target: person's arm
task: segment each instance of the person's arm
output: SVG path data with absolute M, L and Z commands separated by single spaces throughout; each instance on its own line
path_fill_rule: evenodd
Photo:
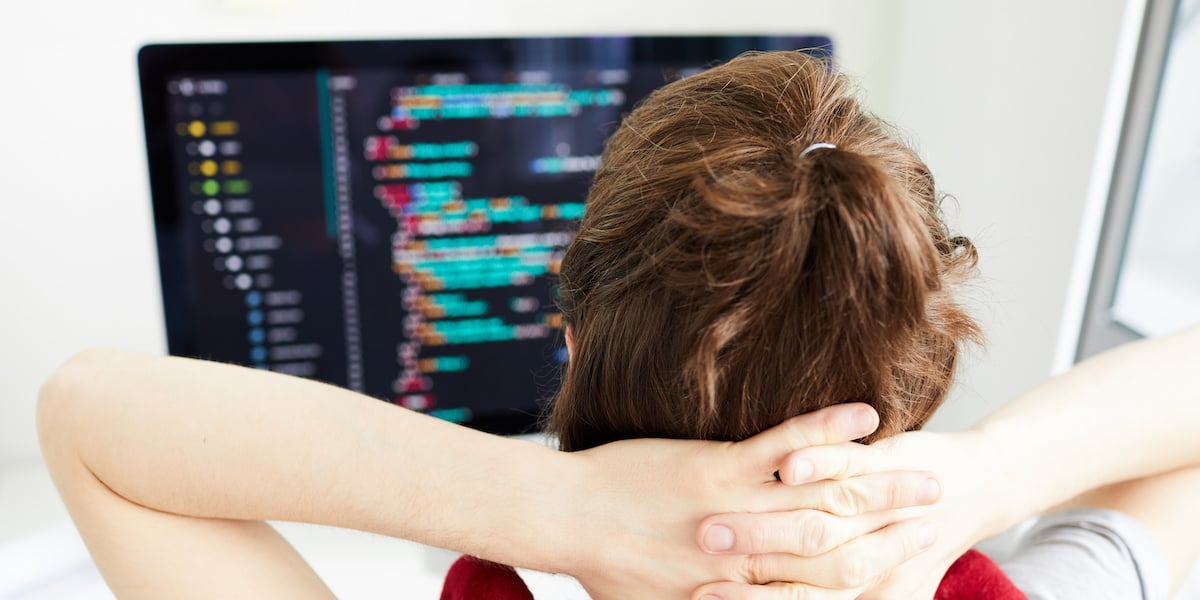
M 44 454 L 56 484 L 106 581 L 120 597 L 330 597 L 330 592 L 303 561 L 263 520 L 303 521 L 366 530 L 443 547 L 513 565 L 574 574 L 598 594 L 619 597 L 684 597 L 705 580 L 803 579 L 804 572 L 762 568 L 752 557 L 703 555 L 693 544 L 695 526 L 703 516 L 721 511 L 825 508 L 826 487 L 789 488 L 771 476 L 787 452 L 812 444 L 837 443 L 863 436 L 876 427 L 873 412 L 862 422 L 863 407 L 844 406 L 800 417 L 743 443 L 633 440 L 574 454 L 560 453 L 532 443 L 483 434 L 340 389 L 292 377 L 208 362 L 101 350 L 81 353 L 58 370 L 43 387 L 37 421 Z M 875 514 L 820 523 L 828 547 L 869 532 L 875 550 L 870 568 L 882 571 L 916 553 L 918 521 L 889 524 L 895 519 Z M 855 479 L 855 489 L 886 499 L 863 509 L 928 503 L 918 495 L 928 473 L 883 473 Z M 844 598 L 823 592 L 813 598 Z
M 917 432 L 905 434 L 867 446 L 805 448 L 789 457 L 781 471 L 786 482 L 799 483 L 820 477 L 843 477 L 861 472 L 901 468 L 922 468 L 937 472 L 945 490 L 942 500 L 933 507 L 913 509 L 911 513 L 927 516 L 937 524 L 940 538 L 932 549 L 899 568 L 873 598 L 929 598 L 952 561 L 973 544 L 1084 493 L 1111 484 L 1173 472 L 1200 465 L 1200 435 L 1196 434 L 1200 413 L 1200 333 L 1200 326 L 1171 336 L 1132 343 L 1097 356 L 1019 396 L 967 432 L 947 434 Z M 701 525 L 725 524 L 747 532 L 746 539 L 786 521 L 786 513 L 755 515 L 737 514 L 712 516 Z M 783 544 L 735 545 L 733 552 L 770 552 Z M 793 466 L 816 464 L 811 477 L 790 476 Z M 728 595 L 744 588 L 728 582 L 706 588 Z

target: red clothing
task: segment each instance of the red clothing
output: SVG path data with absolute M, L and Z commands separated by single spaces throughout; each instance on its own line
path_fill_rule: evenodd
M 451 567 L 446 576 L 440 600 L 535 600 L 525 584 L 512 567 L 463 555 Z
M 1014 585 L 998 566 L 989 557 L 975 550 L 969 550 L 952 565 L 942 580 L 933 600 L 1026 600 L 1026 596 Z
M 465 556 L 459 558 L 452 566 L 447 574 L 440 600 L 535 600 L 523 581 L 511 567 Z M 971 549 L 952 565 L 943 579 L 935 596 L 935 600 L 1026 600 L 1025 594 L 1019 591 L 992 560 L 980 552 Z

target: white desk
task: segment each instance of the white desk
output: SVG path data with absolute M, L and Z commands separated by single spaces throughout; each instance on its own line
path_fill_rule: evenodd
M 39 462 L 0 466 L 0 600 L 59 600 L 66 598 L 85 600 L 113 598 L 94 566 L 44 468 Z M 383 536 L 304 524 L 279 523 L 275 526 L 298 550 L 339 597 L 348 600 L 386 597 L 436 600 L 440 592 L 444 573 L 457 554 Z

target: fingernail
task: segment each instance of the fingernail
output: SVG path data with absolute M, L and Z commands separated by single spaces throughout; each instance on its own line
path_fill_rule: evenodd
M 708 594 L 704 596 L 699 600 L 723 600 L 719 597 L 711 594 Z
M 857 432 L 863 432 L 864 435 L 874 431 L 876 427 L 876 415 L 873 409 L 864 407 L 858 410 L 854 416 L 854 424 Z
M 705 533 L 703 538 L 706 549 L 711 552 L 721 552 L 729 550 L 734 546 L 734 537 L 733 532 L 729 527 L 722 525 L 713 525 L 708 528 Z
M 929 504 L 939 500 L 941 493 L 941 486 L 938 480 L 933 478 L 929 478 L 922 483 L 918 492 L 918 502 L 924 504 Z
M 919 549 L 924 550 L 933 545 L 936 540 L 937 534 L 936 527 L 931 523 L 927 522 L 921 526 L 917 533 L 917 541 Z
M 808 459 L 798 459 L 793 461 L 790 467 L 790 472 L 792 483 L 796 484 L 808 482 L 813 476 L 815 472 L 815 466 L 812 460 Z

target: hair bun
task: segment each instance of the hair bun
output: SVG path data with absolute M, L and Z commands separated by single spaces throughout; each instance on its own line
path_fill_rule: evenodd
M 808 236 L 793 237 L 791 243 L 807 258 L 796 276 L 805 281 L 804 286 L 821 294 L 822 301 L 848 317 L 846 322 L 874 330 L 881 326 L 908 328 L 924 317 L 926 293 L 937 288 L 938 256 L 921 209 L 874 158 L 851 151 L 823 147 L 799 159 L 794 203 L 800 220 L 810 220 Z

